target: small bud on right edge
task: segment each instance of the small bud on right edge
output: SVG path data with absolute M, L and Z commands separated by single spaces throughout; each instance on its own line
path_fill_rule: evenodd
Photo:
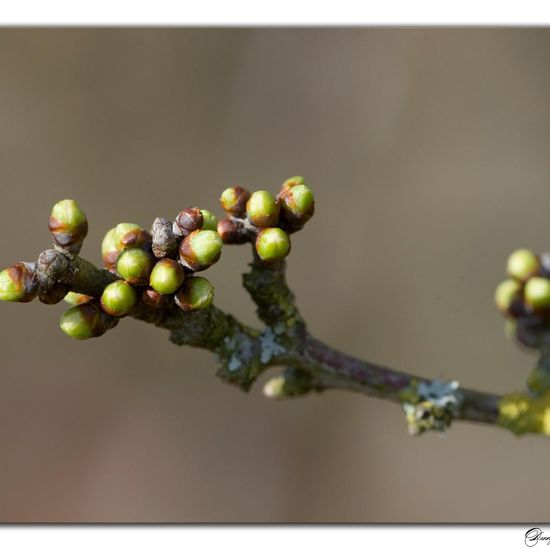
M 494 297 L 497 307 L 502 314 L 510 316 L 513 316 L 513 307 L 516 302 L 522 301 L 521 290 L 521 284 L 517 281 L 513 279 L 507 279 L 499 284 L 496 288 Z
M 524 297 L 526 302 L 535 310 L 545 310 L 550 309 L 550 280 L 542 277 L 532 277 L 527 282 L 524 288 Z
M 530 250 L 526 249 L 520 249 L 513 252 L 509 257 L 507 263 L 507 272 L 509 276 L 521 282 L 526 282 L 531 277 L 538 274 L 540 263 L 536 254 Z

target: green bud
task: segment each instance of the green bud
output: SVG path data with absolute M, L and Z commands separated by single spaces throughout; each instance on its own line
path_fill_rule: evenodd
M 540 265 L 539 259 L 535 253 L 527 249 L 518 249 L 509 256 L 507 263 L 507 272 L 509 276 L 525 283 L 530 277 L 537 275 Z
M 281 209 L 281 220 L 286 228 L 294 230 L 299 230 L 313 216 L 314 210 L 314 196 L 312 190 L 307 186 L 303 184 L 299 184 L 288 188 L 279 194 L 278 199 Z
M 309 392 L 313 389 L 311 375 L 291 367 L 285 369 L 283 374 L 272 378 L 264 385 L 263 392 L 265 396 L 274 399 L 281 399 L 287 397 L 293 397 L 303 395 Z
M 201 212 L 203 219 L 202 229 L 207 230 L 211 230 L 216 231 L 217 229 L 218 219 L 213 213 L 206 209 L 202 209 Z
M 517 281 L 513 279 L 507 279 L 499 284 L 496 289 L 494 297 L 497 307 L 502 314 L 511 314 L 512 307 L 517 300 L 521 299 L 521 284 Z
M 184 280 L 185 276 L 184 271 L 181 265 L 175 261 L 170 259 L 164 259 L 157 262 L 151 271 L 149 285 L 155 290 L 161 294 L 172 294 L 180 287 Z
M 183 284 L 175 296 L 175 302 L 182 310 L 187 312 L 206 308 L 212 305 L 214 297 L 214 288 L 210 282 L 206 279 L 201 277 L 189 277 Z
M 238 217 L 243 217 L 246 211 L 246 204 L 250 196 L 250 192 L 245 188 L 238 186 L 233 186 L 224 190 L 220 198 L 221 205 L 224 210 L 233 216 Z
M 109 329 L 116 325 L 117 321 L 103 312 L 95 300 L 90 302 L 74 306 L 69 309 L 62 314 L 60 322 L 60 327 L 65 334 L 75 339 L 84 339 L 101 336 Z
M 0 272 L 0 300 L 4 301 L 23 302 L 29 302 L 38 294 L 38 282 L 35 269 L 33 263 L 20 262 Z
M 110 315 L 116 317 L 122 317 L 128 315 L 134 306 L 137 300 L 137 295 L 135 290 L 127 281 L 117 280 L 105 287 L 101 297 L 101 306 L 104 311 Z
M 105 235 L 102 242 L 101 249 L 102 257 L 104 265 L 109 271 L 114 271 L 116 267 L 116 263 L 121 251 L 120 250 L 117 244 L 117 233 L 116 228 L 111 228 Z
M 295 177 L 288 178 L 281 186 L 281 191 L 284 191 L 298 185 L 305 184 L 305 179 L 301 176 L 293 176 Z
M 550 308 L 550 280 L 540 277 L 533 277 L 527 281 L 524 290 L 524 296 L 527 303 L 536 310 L 545 309 Z
M 116 266 L 117 271 L 120 276 L 131 284 L 140 285 L 148 285 L 150 275 L 154 262 L 154 258 L 147 252 L 138 248 L 133 248 L 124 251 L 118 258 Z
M 285 257 L 290 253 L 290 240 L 286 232 L 279 228 L 267 228 L 260 231 L 257 236 L 255 243 L 256 250 L 261 260 L 265 262 L 271 262 L 283 259 Z
M 77 305 L 89 302 L 93 299 L 91 296 L 70 291 L 65 295 L 64 300 L 68 303 L 72 305 Z
M 119 252 L 129 249 L 146 247 L 151 242 L 152 238 L 148 232 L 142 229 L 138 224 L 126 223 L 121 223 L 116 226 L 114 236 L 115 245 Z
M 258 227 L 272 227 L 277 224 L 279 217 L 279 206 L 274 196 L 267 191 L 261 190 L 253 192 L 246 204 L 246 209 L 247 215 L 251 223 Z
M 71 252 L 76 253 L 80 250 L 82 243 L 88 232 L 88 223 L 85 214 L 74 200 L 67 199 L 59 202 L 54 205 L 49 220 L 49 228 L 55 245 L 60 248 Z
M 183 265 L 194 271 L 201 271 L 213 265 L 220 258 L 222 246 L 222 240 L 216 231 L 208 230 L 195 230 L 182 240 L 179 251 L 180 260 Z
M 287 396 L 286 395 L 284 390 L 285 384 L 285 378 L 283 375 L 279 375 L 268 380 L 265 384 L 263 388 L 263 394 L 267 397 L 273 399 L 281 399 Z

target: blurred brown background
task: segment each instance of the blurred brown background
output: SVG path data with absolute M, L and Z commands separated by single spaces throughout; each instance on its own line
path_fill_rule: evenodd
M 288 277 L 313 334 L 348 352 L 421 375 L 459 378 L 463 385 L 502 393 L 521 387 L 533 359 L 507 341 L 491 298 L 509 252 L 518 246 L 549 249 L 550 32 L 545 30 L 375 29 L 217 29 L 49 29 L 1 29 L 0 34 L 0 265 L 33 259 L 50 244 L 46 224 L 52 203 L 63 198 L 76 198 L 88 214 L 91 229 L 82 254 L 98 263 L 103 232 L 121 220 L 149 225 L 156 215 L 174 216 L 182 207 L 196 205 L 218 211 L 218 193 L 231 183 L 275 191 L 284 178 L 303 173 L 316 191 L 317 213 L 307 229 L 294 237 Z M 129 319 L 96 341 L 72 342 L 57 328 L 62 306 L 1 304 L 0 427 L 0 521 L 318 521 L 405 522 L 548 521 L 550 440 L 534 437 L 517 438 L 497 428 L 456 423 L 447 436 L 408 437 L 402 412 L 394 405 L 340 391 L 279 403 L 263 398 L 260 383 L 249 396 L 215 379 L 215 358 L 205 352 L 171 346 L 165 332 Z M 231 246 L 209 274 L 216 285 L 218 305 L 254 324 L 253 308 L 239 284 L 249 251 Z

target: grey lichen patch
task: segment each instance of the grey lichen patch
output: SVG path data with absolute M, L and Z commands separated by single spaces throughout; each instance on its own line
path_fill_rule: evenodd
M 226 336 L 224 339 L 224 346 L 228 353 L 227 368 L 231 373 L 239 369 L 243 366 L 243 363 L 239 357 L 237 347 L 237 339 L 233 337 Z
M 448 381 L 434 380 L 429 382 L 419 381 L 413 381 L 400 395 L 407 422 L 409 433 L 413 435 L 418 435 L 428 430 L 443 432 L 451 423 L 452 419 L 458 415 L 462 402 L 462 396 L 459 390 L 459 381 Z
M 278 322 L 273 325 L 272 329 L 275 334 L 280 336 L 286 333 L 287 327 L 285 322 Z
M 256 331 L 253 333 L 241 329 L 232 331 L 223 338 L 222 345 L 218 348 L 217 352 L 222 364 L 217 374 L 221 378 L 226 381 L 239 387 L 244 390 L 248 390 L 253 383 L 263 371 L 266 367 L 260 362 L 261 351 L 260 336 Z
M 276 335 L 270 327 L 267 327 L 260 337 L 260 343 L 261 349 L 260 360 L 262 364 L 269 364 L 273 358 L 286 352 L 286 348 L 279 343 Z

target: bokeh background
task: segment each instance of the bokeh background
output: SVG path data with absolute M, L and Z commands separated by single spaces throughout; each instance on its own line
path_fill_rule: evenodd
M 82 255 L 99 263 L 101 236 L 118 221 L 131 221 L 148 226 L 157 215 L 172 217 L 183 207 L 196 205 L 217 211 L 220 191 L 232 183 L 275 191 L 286 177 L 303 173 L 317 194 L 317 213 L 305 230 L 294 237 L 288 277 L 313 334 L 346 352 L 421 375 L 459 379 L 464 386 L 502 393 L 521 388 L 534 358 L 507 342 L 492 300 L 509 252 L 518 247 L 549 249 L 550 30 L 365 29 L 0 29 L 0 265 L 33 259 L 50 244 L 46 224 L 52 203 L 63 198 L 76 198 L 88 214 L 91 228 Z M 165 332 L 129 319 L 100 339 L 73 343 L 57 327 L 63 305 L 47 307 L 34 303 L 0 305 L 0 521 L 134 522 L 548 522 L 550 440 L 532 436 L 517 438 L 501 429 L 457 422 L 446 436 L 408 437 L 402 412 L 394 404 L 336 391 L 280 403 L 263 398 L 260 384 L 248 395 L 215 379 L 216 359 L 206 352 L 172 346 Z M 216 287 L 218 305 L 255 324 L 253 308 L 239 282 L 250 251 L 232 246 L 209 273 Z

